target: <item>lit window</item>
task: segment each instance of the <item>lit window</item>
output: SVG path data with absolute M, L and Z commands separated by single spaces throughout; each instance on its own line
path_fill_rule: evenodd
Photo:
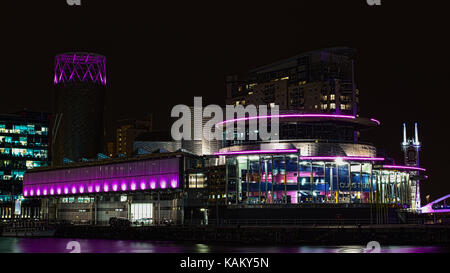
M 330 109 L 336 109 L 336 104 L 335 103 L 331 103 L 330 105 Z
M 333 94 L 330 95 L 330 100 L 335 100 L 335 95 Z

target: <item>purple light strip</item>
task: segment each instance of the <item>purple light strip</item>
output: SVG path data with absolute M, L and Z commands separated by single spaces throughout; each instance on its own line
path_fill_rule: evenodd
M 370 118 L 371 121 L 377 123 L 379 125 L 381 125 L 381 122 L 377 120 L 372 118 L 371 120 Z
M 217 152 L 213 154 L 216 155 L 220 155 L 224 156 L 229 155 L 237 155 L 256 154 L 272 154 L 291 153 L 296 153 L 299 151 L 296 149 L 280 149 L 278 150 L 253 150 L 243 151 L 223 152 Z
M 360 157 L 354 156 L 356 157 L 349 156 L 345 156 L 341 157 L 337 156 L 305 156 L 303 157 L 299 157 L 300 160 L 334 160 L 338 159 L 347 160 L 352 161 L 350 160 L 359 161 L 383 161 L 386 159 L 384 158 L 380 158 L 364 157 Z
M 390 169 L 408 170 L 419 171 L 426 171 L 426 169 L 417 167 L 402 166 L 390 165 L 383 165 L 383 168 Z
M 426 205 L 421 208 L 421 213 L 443 213 L 450 212 L 450 209 L 440 209 L 442 210 L 436 209 L 436 210 L 432 207 L 433 205 L 438 203 L 446 199 L 448 199 L 450 198 L 450 194 L 433 201 Z
M 216 126 L 221 125 L 227 123 L 231 123 L 240 121 L 244 121 L 256 119 L 268 119 L 273 117 L 276 118 L 327 118 L 348 119 L 353 119 L 357 118 L 355 116 L 343 115 L 320 114 L 319 114 L 285 114 L 281 115 L 275 115 L 257 116 L 247 117 L 235 119 L 227 120 L 217 123 Z

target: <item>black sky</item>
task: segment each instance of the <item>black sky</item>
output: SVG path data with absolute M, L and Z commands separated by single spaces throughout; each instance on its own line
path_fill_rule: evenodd
M 52 1 L 9 1 L 1 5 L 0 12 L 2 59 L 0 67 L 1 93 L 1 113 L 12 112 L 25 108 L 40 111 L 50 111 L 50 91 L 52 84 L 53 58 L 55 54 L 70 51 L 83 51 L 96 52 L 106 56 L 108 68 L 107 116 L 110 133 L 112 121 L 121 118 L 142 118 L 149 112 L 154 113 L 156 129 L 169 130 L 167 123 L 171 107 L 177 104 L 193 104 L 193 96 L 203 96 L 204 104 L 225 104 L 225 75 L 244 72 L 249 69 L 310 50 L 334 46 L 348 46 L 357 49 L 356 65 L 357 85 L 361 92 L 361 116 L 377 118 L 383 122 L 381 127 L 363 135 L 363 140 L 372 142 L 386 150 L 401 164 L 400 144 L 402 135 L 401 124 L 406 121 L 411 128 L 416 120 L 420 125 L 420 138 L 424 145 L 420 163 L 429 170 L 430 180 L 423 185 L 422 196 L 429 194 L 433 200 L 450 192 L 450 185 L 445 175 L 449 150 L 447 127 L 450 105 L 448 98 L 449 51 L 448 32 L 449 21 L 443 1 L 382 0 L 382 7 L 369 7 L 364 0 L 314 0 L 274 1 L 270 4 L 259 1 L 166 1 L 158 3 L 154 1 L 116 1 L 82 0 L 82 7 L 69 7 L 64 0 Z

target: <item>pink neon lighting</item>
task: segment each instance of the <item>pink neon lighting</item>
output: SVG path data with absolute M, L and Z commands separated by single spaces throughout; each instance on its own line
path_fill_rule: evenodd
M 245 121 L 257 119 L 262 119 L 277 118 L 281 119 L 282 118 L 326 118 L 347 119 L 353 119 L 357 118 L 355 116 L 343 115 L 321 114 L 284 114 L 280 115 L 275 115 L 257 116 L 247 117 L 228 120 L 223 121 L 216 124 L 216 126 L 228 123 L 232 123 L 240 121 Z
M 381 125 L 381 122 L 377 120 L 372 118 L 371 120 L 370 118 L 371 121 L 377 123 L 379 125 Z
M 67 54 L 62 54 L 55 57 L 54 85 L 55 84 L 74 82 L 91 82 L 103 85 L 106 85 L 106 58 L 103 56 L 94 54 L 78 53 L 69 53 Z
M 180 187 L 178 168 L 178 159 L 166 159 L 156 161 L 157 170 L 152 170 L 152 175 L 148 176 L 143 176 L 143 169 L 136 169 L 136 173 L 129 173 L 129 175 L 115 178 L 111 178 L 107 176 L 99 178 L 96 172 L 83 171 L 83 176 L 79 176 L 67 177 L 61 181 L 58 175 L 59 170 L 55 171 L 50 171 L 31 173 L 26 174 L 24 181 L 24 186 L 23 191 L 25 196 L 29 197 L 39 195 L 53 194 L 61 195 L 76 194 L 80 195 L 95 192 L 99 193 L 103 192 L 116 191 L 131 191 L 140 190 L 176 188 Z M 135 164 L 134 162 L 127 164 Z M 161 167 L 159 164 L 161 161 Z
M 341 157 L 337 156 L 305 156 L 303 157 L 299 157 L 300 160 L 334 160 L 339 159 L 351 161 L 351 160 L 358 161 L 384 161 L 385 159 L 386 158 L 360 157 L 354 156 L 356 157 L 348 156 Z
M 408 170 L 419 171 L 426 171 L 426 169 L 417 167 L 404 166 L 388 165 L 383 165 L 383 168 L 390 169 Z
M 281 149 L 277 150 L 257 150 L 239 151 L 221 152 L 217 152 L 213 154 L 215 155 L 237 155 L 256 154 L 272 154 L 291 153 L 296 153 L 299 151 L 296 149 Z
M 438 203 L 446 199 L 448 199 L 450 198 L 450 194 L 449 194 L 434 201 L 424 206 L 420 209 L 421 211 L 421 213 L 446 213 L 450 212 L 450 209 L 433 209 L 433 205 Z

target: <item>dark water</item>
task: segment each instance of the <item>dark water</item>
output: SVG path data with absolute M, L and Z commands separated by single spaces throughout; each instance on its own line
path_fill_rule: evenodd
M 358 245 L 328 246 L 237 246 L 213 244 L 202 244 L 171 242 L 137 241 L 91 239 L 34 238 L 14 238 L 0 237 L 0 253 L 70 253 L 74 248 L 67 248 L 68 242 L 75 241 L 79 243 L 81 253 L 367 253 L 366 246 Z M 382 244 L 379 252 L 384 253 L 450 253 L 450 247 L 434 246 L 384 246 Z

